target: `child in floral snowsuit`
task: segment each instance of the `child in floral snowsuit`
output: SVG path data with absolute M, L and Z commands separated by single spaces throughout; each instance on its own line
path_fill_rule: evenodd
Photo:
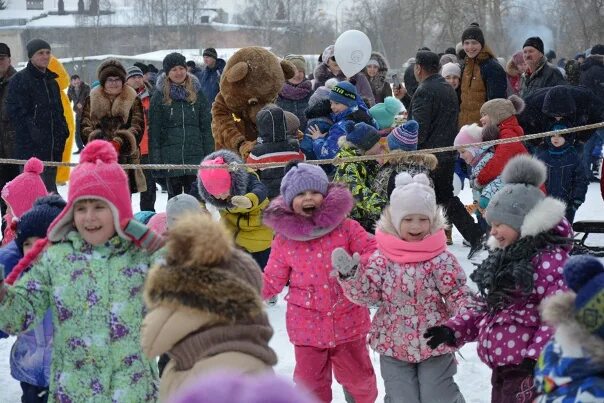
M 490 254 L 469 277 L 477 284 L 480 295 L 472 309 L 449 320 L 446 324 L 428 329 L 429 345 L 434 349 L 444 343 L 450 346 L 460 346 L 468 342 L 477 341 L 478 354 L 481 360 L 492 369 L 492 390 L 491 399 L 492 403 L 532 402 L 536 396 L 533 379 L 533 372 L 537 358 L 552 335 L 552 329 L 540 321 L 538 307 L 545 298 L 566 289 L 562 274 L 562 268 L 572 246 L 572 232 L 569 222 L 564 218 L 566 207 L 564 203 L 556 199 L 545 196 L 539 188 L 546 179 L 546 168 L 543 163 L 528 156 L 521 155 L 511 159 L 502 174 L 504 186 L 491 200 L 484 216 L 491 227 L 488 244 L 491 249 Z
M 17 264 L 4 283 L 14 285 L 7 287 L 0 282 L 0 328 L 10 334 L 17 334 L 33 328 L 42 320 L 47 310 L 51 310 L 54 333 L 49 400 L 60 402 L 114 401 L 119 402 L 153 402 L 157 396 L 157 365 L 143 356 L 140 340 L 140 330 L 145 310 L 142 294 L 145 278 L 152 260 L 150 252 L 158 249 L 163 241 L 142 224 L 133 220 L 127 175 L 117 163 L 117 155 L 111 143 L 100 140 L 89 142 L 81 154 L 80 164 L 72 171 L 67 206 L 49 227 L 47 238 L 36 242 L 29 253 Z M 24 269 L 31 265 L 30 269 L 19 278 Z
M 465 274 L 454 255 L 446 249 L 445 220 L 441 209 L 437 207 L 434 191 L 426 175 L 419 174 L 412 178 L 407 172 L 396 176 L 396 185 L 389 202 L 377 225 L 376 234 L 377 250 L 366 264 L 360 264 L 358 255 L 350 256 L 343 248 L 337 248 L 332 254 L 333 267 L 339 271 L 339 281 L 347 297 L 357 304 L 368 306 L 378 304 L 379 308 L 373 319 L 370 334 L 370 346 L 380 354 L 381 373 L 384 380 L 387 402 L 465 402 L 453 378 L 457 368 L 453 353 L 456 349 L 444 345 L 435 350 L 430 349 L 422 336 L 428 328 L 445 322 L 449 316 L 465 311 L 465 307 L 470 301 L 470 291 L 466 284 Z

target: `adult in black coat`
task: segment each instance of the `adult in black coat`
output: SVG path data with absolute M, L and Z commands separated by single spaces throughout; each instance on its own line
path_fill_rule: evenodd
M 459 105 L 457 96 L 451 85 L 439 74 L 439 56 L 431 51 L 419 51 L 416 56 L 416 63 L 414 69 L 415 76 L 420 84 L 414 94 L 412 99 L 409 119 L 414 119 L 419 123 L 418 142 L 418 150 L 448 146 L 452 145 L 457 133 L 457 120 L 459 112 Z M 470 258 L 481 248 L 482 230 L 469 214 L 459 199 L 453 193 L 453 176 L 455 161 L 455 152 L 436 153 L 438 160 L 438 166 L 431 174 L 438 203 L 444 207 L 449 222 L 456 226 L 464 238 L 471 243 Z
M 586 58 L 585 62 L 581 66 L 581 73 L 580 84 L 592 90 L 599 99 L 604 99 L 604 45 L 599 44 L 592 47 L 592 52 L 590 56 Z
M 523 46 L 523 56 L 527 66 L 527 71 L 522 75 L 521 82 L 520 96 L 524 99 L 538 90 L 542 88 L 550 87 L 567 84 L 561 72 L 554 66 L 550 65 L 544 55 L 543 44 L 542 40 L 538 37 L 530 37 L 525 42 Z
M 15 157 L 22 159 L 36 157 L 44 161 L 61 161 L 63 152 L 68 135 L 68 131 L 60 95 L 60 90 L 56 79 L 58 75 L 47 69 L 51 55 L 50 44 L 40 39 L 34 39 L 27 44 L 29 61 L 26 68 L 14 75 L 10 82 L 6 102 L 7 111 L 15 129 Z M 45 167 L 42 177 L 48 191 L 57 191 L 56 184 L 56 167 Z

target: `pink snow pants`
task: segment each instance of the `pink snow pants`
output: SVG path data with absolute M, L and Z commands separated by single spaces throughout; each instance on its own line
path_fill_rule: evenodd
M 370 359 L 367 345 L 364 338 L 354 341 L 339 345 L 333 348 L 320 348 L 308 346 L 295 346 L 295 352 L 296 364 L 294 372 L 294 382 L 302 385 L 312 392 L 321 402 L 332 402 L 332 369 L 336 379 L 348 392 L 354 399 L 356 403 L 374 403 L 378 394 L 376 382 L 376 376 Z

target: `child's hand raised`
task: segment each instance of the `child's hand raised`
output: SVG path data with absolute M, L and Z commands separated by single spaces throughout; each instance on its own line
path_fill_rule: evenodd
M 244 196 L 233 196 L 230 201 L 235 207 L 240 208 L 248 209 L 252 207 L 252 202 L 248 197 Z
M 313 126 L 308 127 L 308 128 L 309 131 L 313 140 L 316 140 L 320 138 L 325 137 L 326 134 L 321 132 L 317 125 L 315 125 Z
M 355 273 L 358 266 L 360 262 L 360 255 L 355 252 L 352 257 L 345 249 L 341 248 L 337 248 L 333 250 L 331 257 L 332 261 L 332 266 L 339 274 L 340 278 L 347 278 L 352 277 Z

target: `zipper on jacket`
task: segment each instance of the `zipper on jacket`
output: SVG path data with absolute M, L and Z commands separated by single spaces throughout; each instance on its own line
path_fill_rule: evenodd
M 43 79 L 48 101 L 50 112 L 50 118 L 51 140 L 51 156 L 50 160 L 54 162 L 54 152 L 53 154 L 54 148 L 54 121 L 50 95 L 47 82 L 45 78 Z

